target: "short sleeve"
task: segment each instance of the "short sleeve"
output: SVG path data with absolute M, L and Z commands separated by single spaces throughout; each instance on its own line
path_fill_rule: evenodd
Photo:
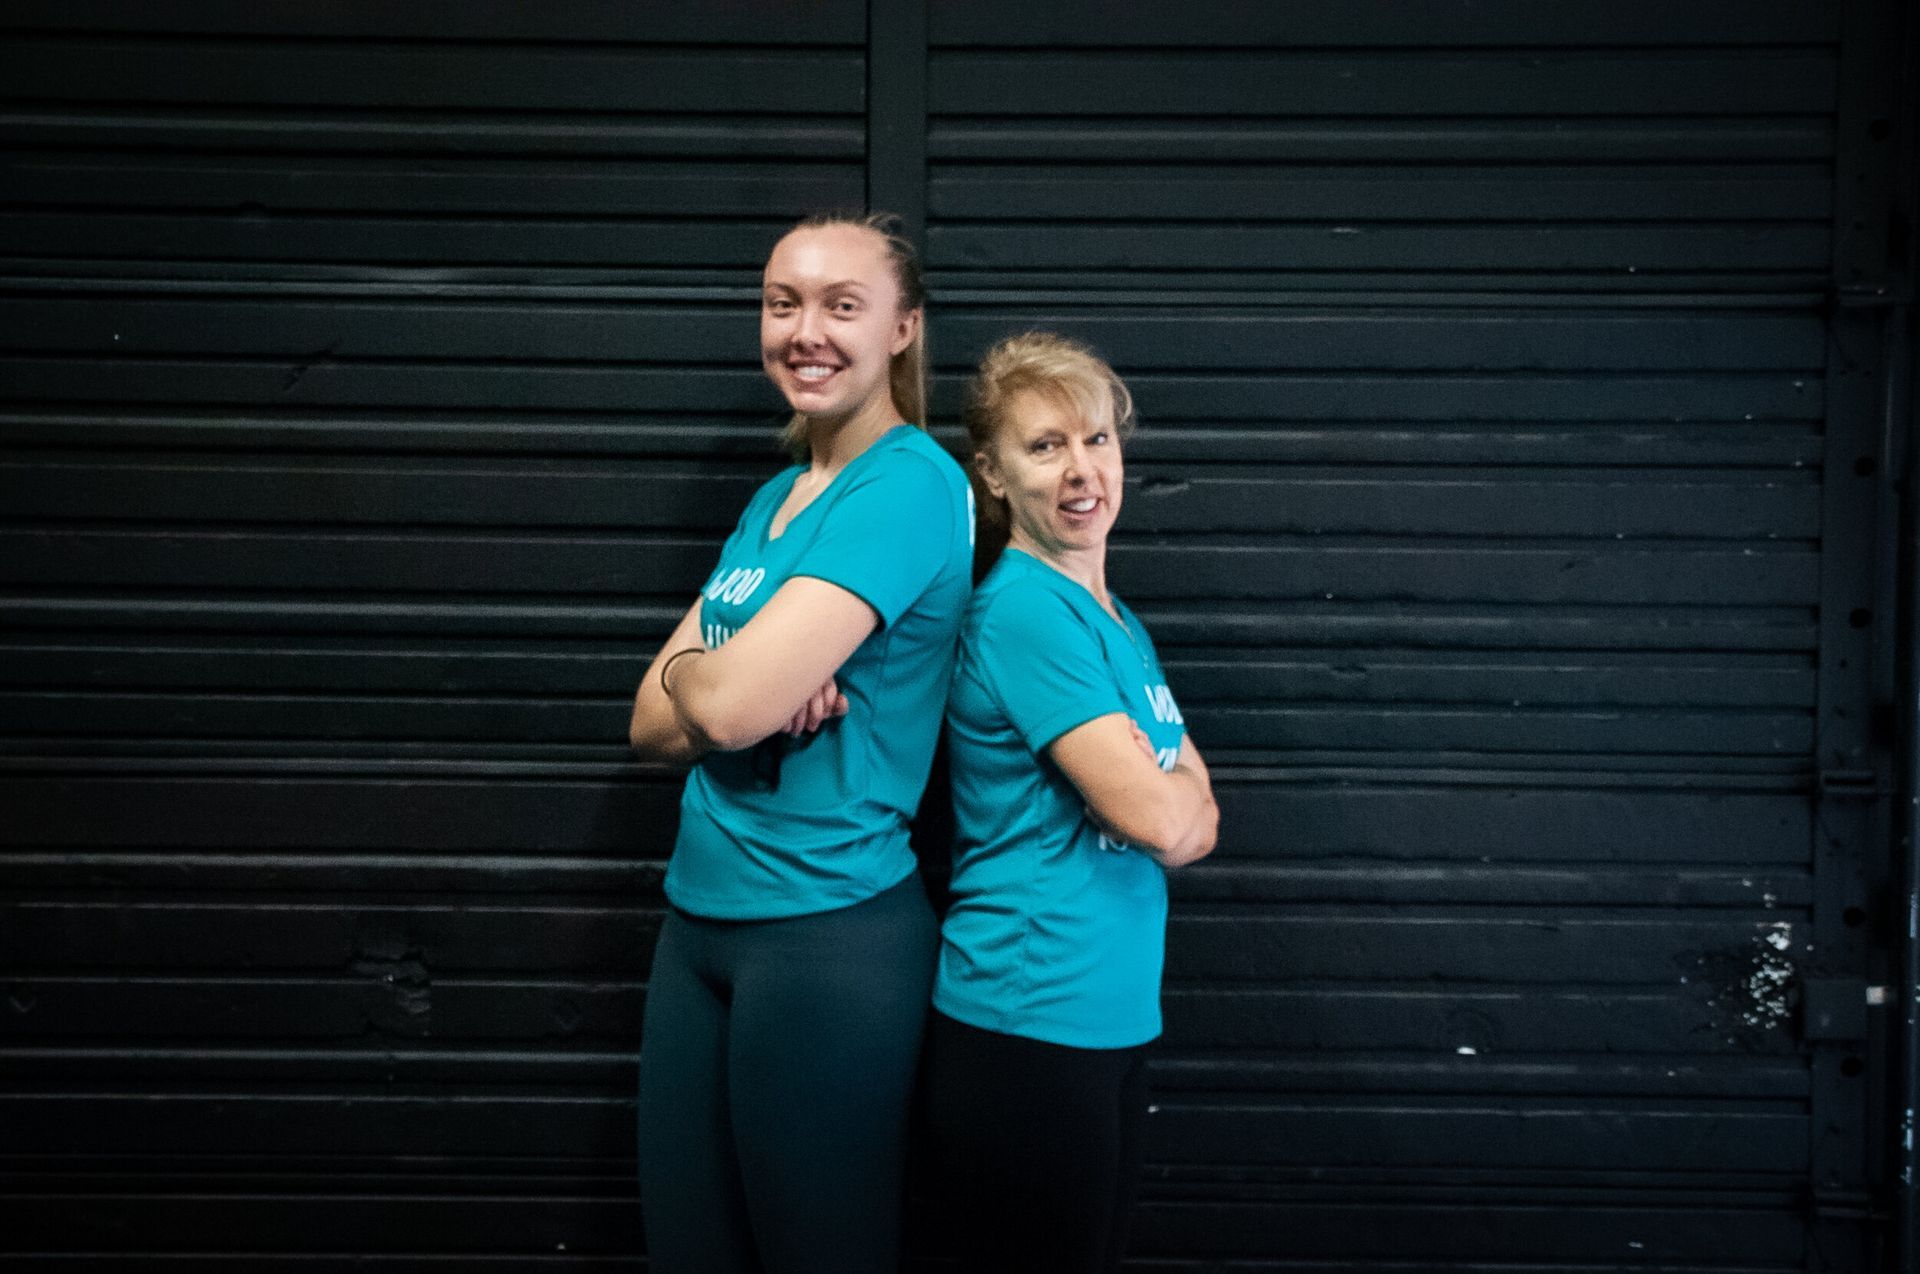
M 971 634 L 970 664 L 986 684 L 1027 746 L 1037 754 L 1066 732 L 1100 716 L 1127 711 L 1127 706 L 1107 667 L 1099 639 L 1065 599 L 1044 588 L 1012 589 L 998 597 Z
M 826 580 L 850 591 L 873 607 L 884 625 L 893 625 L 933 582 L 952 557 L 956 518 L 961 515 L 952 486 L 929 458 L 902 449 L 885 456 L 885 463 L 857 476 L 826 512 L 826 519 L 790 574 Z

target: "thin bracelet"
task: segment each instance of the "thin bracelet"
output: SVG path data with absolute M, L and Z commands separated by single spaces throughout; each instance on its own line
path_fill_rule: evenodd
M 663 692 L 671 700 L 672 694 L 667 678 L 669 672 L 675 662 L 687 656 L 705 653 L 704 647 L 689 647 L 676 652 L 667 659 L 660 669 L 660 682 Z

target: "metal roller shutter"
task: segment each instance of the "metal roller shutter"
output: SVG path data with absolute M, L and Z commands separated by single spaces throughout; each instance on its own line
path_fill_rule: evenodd
M 752 360 L 757 266 L 782 225 L 818 206 L 891 206 L 925 233 L 943 437 L 971 362 L 1001 333 L 1044 325 L 1089 339 L 1128 377 L 1142 408 L 1112 579 L 1150 627 L 1223 794 L 1222 851 L 1177 877 L 1151 1159 L 1133 1265 L 1149 1271 L 1874 1271 L 1891 1144 L 1884 1016 L 1865 997 L 1892 979 L 1889 806 L 1894 441 L 1887 429 L 1900 252 L 1888 248 L 1904 30 L 1891 3 L 1430 2 L 1347 6 L 811 3 L 389 5 L 15 0 L 0 25 L 0 965 L 0 1162 L 9 1266 L 359 1269 L 600 1267 L 639 1251 L 629 1089 L 677 783 L 628 762 L 618 741 L 633 680 L 700 580 L 748 490 L 776 465 L 776 399 Z

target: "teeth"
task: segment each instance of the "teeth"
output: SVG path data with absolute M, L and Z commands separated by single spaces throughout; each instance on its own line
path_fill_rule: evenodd
M 802 365 L 794 369 L 796 376 L 802 379 L 816 380 L 825 378 L 834 373 L 834 368 L 823 365 Z
M 1077 514 L 1091 512 L 1098 502 L 1093 498 L 1085 498 L 1078 500 L 1066 502 L 1063 507 L 1070 512 Z

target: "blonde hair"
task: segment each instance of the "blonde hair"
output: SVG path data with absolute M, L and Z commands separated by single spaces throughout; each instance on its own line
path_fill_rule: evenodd
M 1086 344 L 1049 331 L 1030 331 L 1001 340 L 988 351 L 969 385 L 963 418 L 974 455 L 990 451 L 1011 420 L 1013 403 L 1023 394 L 1042 394 L 1087 422 L 1106 420 L 1120 439 L 1130 436 L 1137 422 L 1132 395 L 1115 371 Z M 1004 546 L 1010 529 L 1008 502 L 987 490 L 976 459 L 968 466 L 982 523 L 976 541 L 976 577 L 983 573 Z
M 847 225 L 875 233 L 882 239 L 888 263 L 898 288 L 901 311 L 923 310 L 910 344 L 892 357 L 889 363 L 889 385 L 893 401 L 906 420 L 927 429 L 927 323 L 924 309 L 927 298 L 918 253 L 913 244 L 900 232 L 901 218 L 888 212 L 867 213 L 833 212 L 810 215 L 793 225 L 781 238 L 805 230 Z M 798 460 L 807 459 L 809 417 L 796 411 L 783 429 L 783 440 Z

